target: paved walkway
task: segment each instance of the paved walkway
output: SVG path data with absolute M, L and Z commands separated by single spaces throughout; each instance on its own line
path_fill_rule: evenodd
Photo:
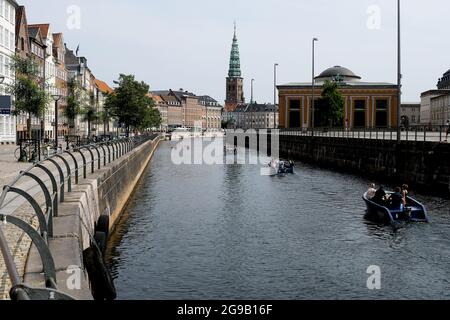
M 18 163 L 14 156 L 14 153 L 18 146 L 12 145 L 4 145 L 0 147 L 0 187 L 4 188 L 3 185 L 7 184 L 14 179 L 14 177 L 18 175 L 21 170 L 25 170 L 32 165 L 28 163 Z
M 10 224 L 5 225 L 0 225 L 4 233 L 18 269 L 19 274 L 23 275 L 31 244 L 31 240 L 23 231 Z M 28 163 L 18 163 L 14 156 L 15 146 L 0 146 L 0 186 L 8 185 L 19 175 L 20 171 L 29 169 L 33 165 Z M 14 193 L 8 193 L 0 209 L 2 214 L 15 216 L 31 224 L 37 229 L 38 225 L 37 219 L 32 208 L 24 198 Z M 38 203 L 45 213 L 45 199 L 41 188 L 35 181 L 27 177 L 22 177 L 15 186 L 28 192 Z M 11 286 L 4 262 L 3 257 L 0 252 L 0 300 L 9 298 L 8 289 Z M 31 172 L 38 176 L 45 184 L 51 193 L 52 188 L 50 178 L 43 170 L 34 167 Z M 56 179 L 58 184 L 60 177 L 55 165 L 49 163 L 46 167 L 48 167 Z M 68 156 L 64 156 L 70 164 L 72 176 L 74 175 L 74 163 Z M 60 160 L 56 160 L 61 167 L 65 176 L 67 175 L 65 164 Z M 82 162 L 80 153 L 74 153 L 75 157 L 80 165 Z M 82 151 L 88 161 L 92 160 L 90 154 L 86 151 Z M 79 176 L 82 180 L 82 169 L 80 169 Z

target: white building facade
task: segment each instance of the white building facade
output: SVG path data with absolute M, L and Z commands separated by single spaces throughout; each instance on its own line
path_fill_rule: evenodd
M 10 85 L 14 82 L 15 76 L 15 72 L 11 70 L 11 60 L 15 53 L 15 40 L 16 18 L 16 10 L 18 6 L 16 2 L 12 0 L 0 0 L 0 75 L 3 82 L 0 86 L 0 143 L 12 143 L 16 141 L 16 120 L 12 113 L 13 111 L 13 100 L 8 90 L 8 85 Z

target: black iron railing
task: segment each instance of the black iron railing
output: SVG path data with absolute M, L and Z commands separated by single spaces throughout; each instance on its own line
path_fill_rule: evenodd
M 373 140 L 397 140 L 397 128 L 351 128 L 347 129 L 339 127 L 340 128 L 318 128 L 312 129 L 308 128 L 290 129 L 280 129 L 280 135 L 289 136 L 305 136 L 316 137 L 339 138 L 364 139 Z M 401 141 L 432 142 L 440 143 L 448 140 L 447 126 L 427 126 L 413 126 L 406 128 L 402 128 L 401 133 Z
M 137 147 L 150 140 L 154 141 L 159 136 L 155 134 L 150 134 L 80 146 L 59 152 L 41 161 L 37 162 L 27 170 L 21 172 L 10 184 L 5 186 L 0 197 L 0 222 L 9 223 L 22 230 L 29 236 L 39 252 L 43 265 L 45 280 L 45 288 L 29 288 L 22 281 L 1 226 L 0 227 L 0 247 L 12 285 L 10 295 L 12 299 L 27 300 L 44 296 L 43 292 L 51 293 L 57 299 L 71 299 L 71 297 L 59 291 L 57 287 L 55 264 L 48 245 L 49 241 L 53 236 L 53 218 L 58 216 L 58 208 L 60 203 L 64 201 L 65 192 L 72 192 L 73 183 L 78 184 L 80 180 L 80 176 L 86 180 L 88 172 L 93 173 L 110 163 L 125 155 Z M 39 226 L 37 230 L 28 223 L 16 217 L 12 214 L 5 213 L 4 209 L 21 196 L 31 205 L 37 218 Z M 36 185 L 41 189 L 45 200 L 44 204 L 39 204 L 35 195 L 31 193 L 30 189 L 36 189 Z M 26 177 L 31 179 L 35 182 L 32 188 L 25 190 L 17 185 Z M 7 200 L 7 195 L 15 194 L 12 199 Z M 52 167 L 54 171 L 47 168 Z

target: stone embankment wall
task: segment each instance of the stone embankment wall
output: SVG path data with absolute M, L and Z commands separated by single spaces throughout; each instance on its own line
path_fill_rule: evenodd
M 399 146 L 396 141 L 343 138 L 288 136 L 280 135 L 280 151 L 281 155 L 324 167 L 359 174 L 365 177 L 395 184 L 408 183 L 415 188 L 448 196 L 450 192 L 450 144 L 444 143 L 403 141 Z
M 91 245 L 92 236 L 95 232 L 95 225 L 101 215 L 109 215 L 111 230 L 118 220 L 133 192 L 135 187 L 151 159 L 161 140 L 158 136 L 155 140 L 146 142 L 128 153 L 87 176 L 87 179 L 83 179 L 80 168 L 80 182 L 72 187 L 72 192 L 65 194 L 64 201 L 59 206 L 59 214 L 54 219 L 54 237 L 50 239 L 49 245 L 55 264 L 57 285 L 59 290 L 79 299 L 92 299 L 88 277 L 83 261 L 83 251 Z M 23 276 L 25 284 L 31 287 L 44 287 L 44 281 L 42 261 L 35 247 L 27 236 L 8 225 L 4 232 L 11 240 L 10 246 L 18 269 Z M 7 299 L 10 285 L 1 255 L 0 256 L 0 298 Z M 81 277 L 81 287 L 74 289 L 73 282 L 67 281 L 74 273 L 69 273 L 68 269 L 79 268 Z M 13 212 L 29 220 L 33 220 L 33 215 L 25 204 L 16 208 Z M 42 195 L 36 194 L 36 199 L 42 198 Z M 86 159 L 89 160 L 90 155 L 86 153 Z

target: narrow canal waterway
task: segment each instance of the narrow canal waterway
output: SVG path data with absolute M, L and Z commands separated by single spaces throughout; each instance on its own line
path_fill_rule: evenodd
M 119 299 L 450 299 L 450 201 L 417 195 L 427 205 L 431 219 L 430 224 L 411 224 L 395 232 L 392 228 L 370 224 L 363 219 L 365 208 L 361 197 L 369 181 L 356 177 L 299 164 L 295 175 L 280 177 L 260 176 L 261 166 L 245 165 L 174 165 L 171 160 L 171 148 L 175 142 L 166 142 L 161 145 L 115 233 L 110 239 L 107 259 L 115 279 Z M 367 290 L 367 268 L 374 264 L 381 268 L 381 290 Z

